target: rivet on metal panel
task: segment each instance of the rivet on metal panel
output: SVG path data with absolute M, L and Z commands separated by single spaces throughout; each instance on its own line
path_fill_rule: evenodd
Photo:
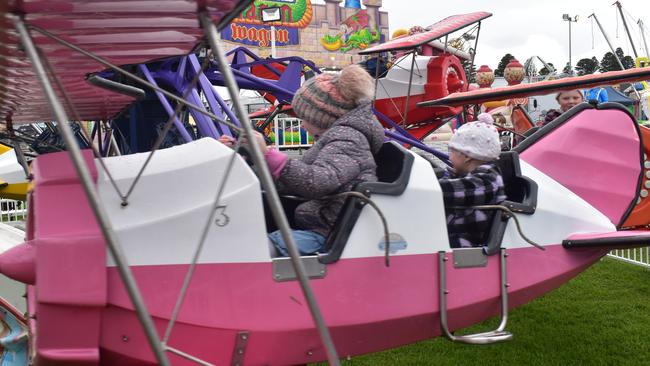
M 231 366 L 238 366 L 243 364 L 248 339 L 249 331 L 239 331 L 236 338 L 235 342 L 235 346 L 232 357 L 231 362 Z

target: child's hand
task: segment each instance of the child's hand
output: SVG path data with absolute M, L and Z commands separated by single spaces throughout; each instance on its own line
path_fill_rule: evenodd
M 264 136 L 260 133 L 256 131 L 253 131 L 253 137 L 251 142 L 247 137 L 243 137 L 242 140 L 243 144 L 249 144 L 253 143 L 258 145 L 262 154 L 266 154 L 268 150 Z
M 226 135 L 220 135 L 218 141 L 220 142 L 227 146 L 227 147 L 232 148 L 234 145 L 236 141 L 233 137 Z
M 256 131 L 254 133 L 254 137 L 255 143 L 259 146 L 260 150 L 263 154 L 266 154 L 268 150 L 264 136 L 260 133 Z

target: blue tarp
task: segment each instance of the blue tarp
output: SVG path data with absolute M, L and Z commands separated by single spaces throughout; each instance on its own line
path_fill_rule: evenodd
M 607 91 L 608 97 L 608 101 L 611 102 L 616 102 L 627 106 L 630 105 L 634 105 L 635 103 L 634 101 L 612 87 L 610 86 L 604 86 L 606 87 L 602 87 Z

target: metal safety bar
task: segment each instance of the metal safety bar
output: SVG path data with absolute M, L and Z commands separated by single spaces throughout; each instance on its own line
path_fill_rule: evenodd
M 205 115 L 229 127 L 233 130 L 238 132 L 242 129 L 233 123 L 227 121 L 213 113 L 206 111 L 204 107 L 189 102 L 183 98 L 176 95 L 168 91 L 150 83 L 146 80 L 130 72 L 119 66 L 114 64 L 99 56 L 67 41 L 31 23 L 28 28 L 39 33 L 55 42 L 86 56 L 94 60 L 116 72 L 142 85 L 144 85 L 187 107 Z
M 79 146 L 68 123 L 69 119 L 63 106 L 58 99 L 47 75 L 36 48 L 24 22 L 20 17 L 15 16 L 14 20 L 19 36 L 50 105 L 67 148 L 68 153 L 84 189 L 90 206 L 94 213 L 104 237 L 110 253 L 118 267 L 118 271 L 126 288 L 128 294 L 134 306 L 137 315 L 143 327 L 146 336 L 158 364 L 165 366 L 170 365 L 158 337 L 152 319 L 147 310 L 125 256 L 110 223 L 107 213 L 101 205 L 98 194 L 94 188 L 93 179 L 81 153 Z
M 479 333 L 460 336 L 456 336 L 449 330 L 447 314 L 447 296 L 449 292 L 446 285 L 446 262 L 448 262 L 447 254 L 443 251 L 438 252 L 439 278 L 439 299 L 440 323 L 444 335 L 452 341 L 470 344 L 488 344 L 507 341 L 512 339 L 512 333 L 505 331 L 508 315 L 508 290 L 506 261 L 507 255 L 505 248 L 501 248 L 500 255 L 500 274 L 501 296 L 501 321 L 499 325 L 495 330 Z
M 204 32 L 224 78 L 225 83 L 231 96 L 233 104 L 246 136 L 249 137 L 252 160 L 259 170 L 259 177 L 263 187 L 266 191 L 269 206 L 281 232 L 289 253 L 302 290 L 321 338 L 323 345 L 326 350 L 329 365 L 339 366 L 340 362 L 328 329 L 325 324 L 314 294 L 309 282 L 289 225 L 269 170 L 260 148 L 254 141 L 254 132 L 249 119 L 238 96 L 239 92 L 234 76 L 222 49 L 219 47 L 217 29 L 206 12 L 201 12 L 199 16 Z

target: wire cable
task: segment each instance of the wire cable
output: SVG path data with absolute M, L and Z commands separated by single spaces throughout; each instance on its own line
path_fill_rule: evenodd
M 477 205 L 473 206 L 469 206 L 465 207 L 461 206 L 453 206 L 447 207 L 448 209 L 459 210 L 477 209 L 478 210 L 500 210 L 505 212 L 510 217 L 514 219 L 516 226 L 518 232 L 522 239 L 531 245 L 541 250 L 547 250 L 544 246 L 540 244 L 535 242 L 527 237 L 523 232 L 521 228 L 520 223 L 515 213 L 508 208 L 502 205 Z
M 376 212 L 382 222 L 384 234 L 385 246 L 384 259 L 386 268 L 390 266 L 390 234 L 386 218 L 381 210 L 369 197 L 360 192 L 351 191 L 330 195 L 329 195 L 318 198 L 318 200 L 328 200 L 336 198 L 351 196 L 357 198 L 370 205 Z M 288 199 L 302 201 L 308 201 L 313 199 L 298 196 L 284 195 L 280 197 Z

